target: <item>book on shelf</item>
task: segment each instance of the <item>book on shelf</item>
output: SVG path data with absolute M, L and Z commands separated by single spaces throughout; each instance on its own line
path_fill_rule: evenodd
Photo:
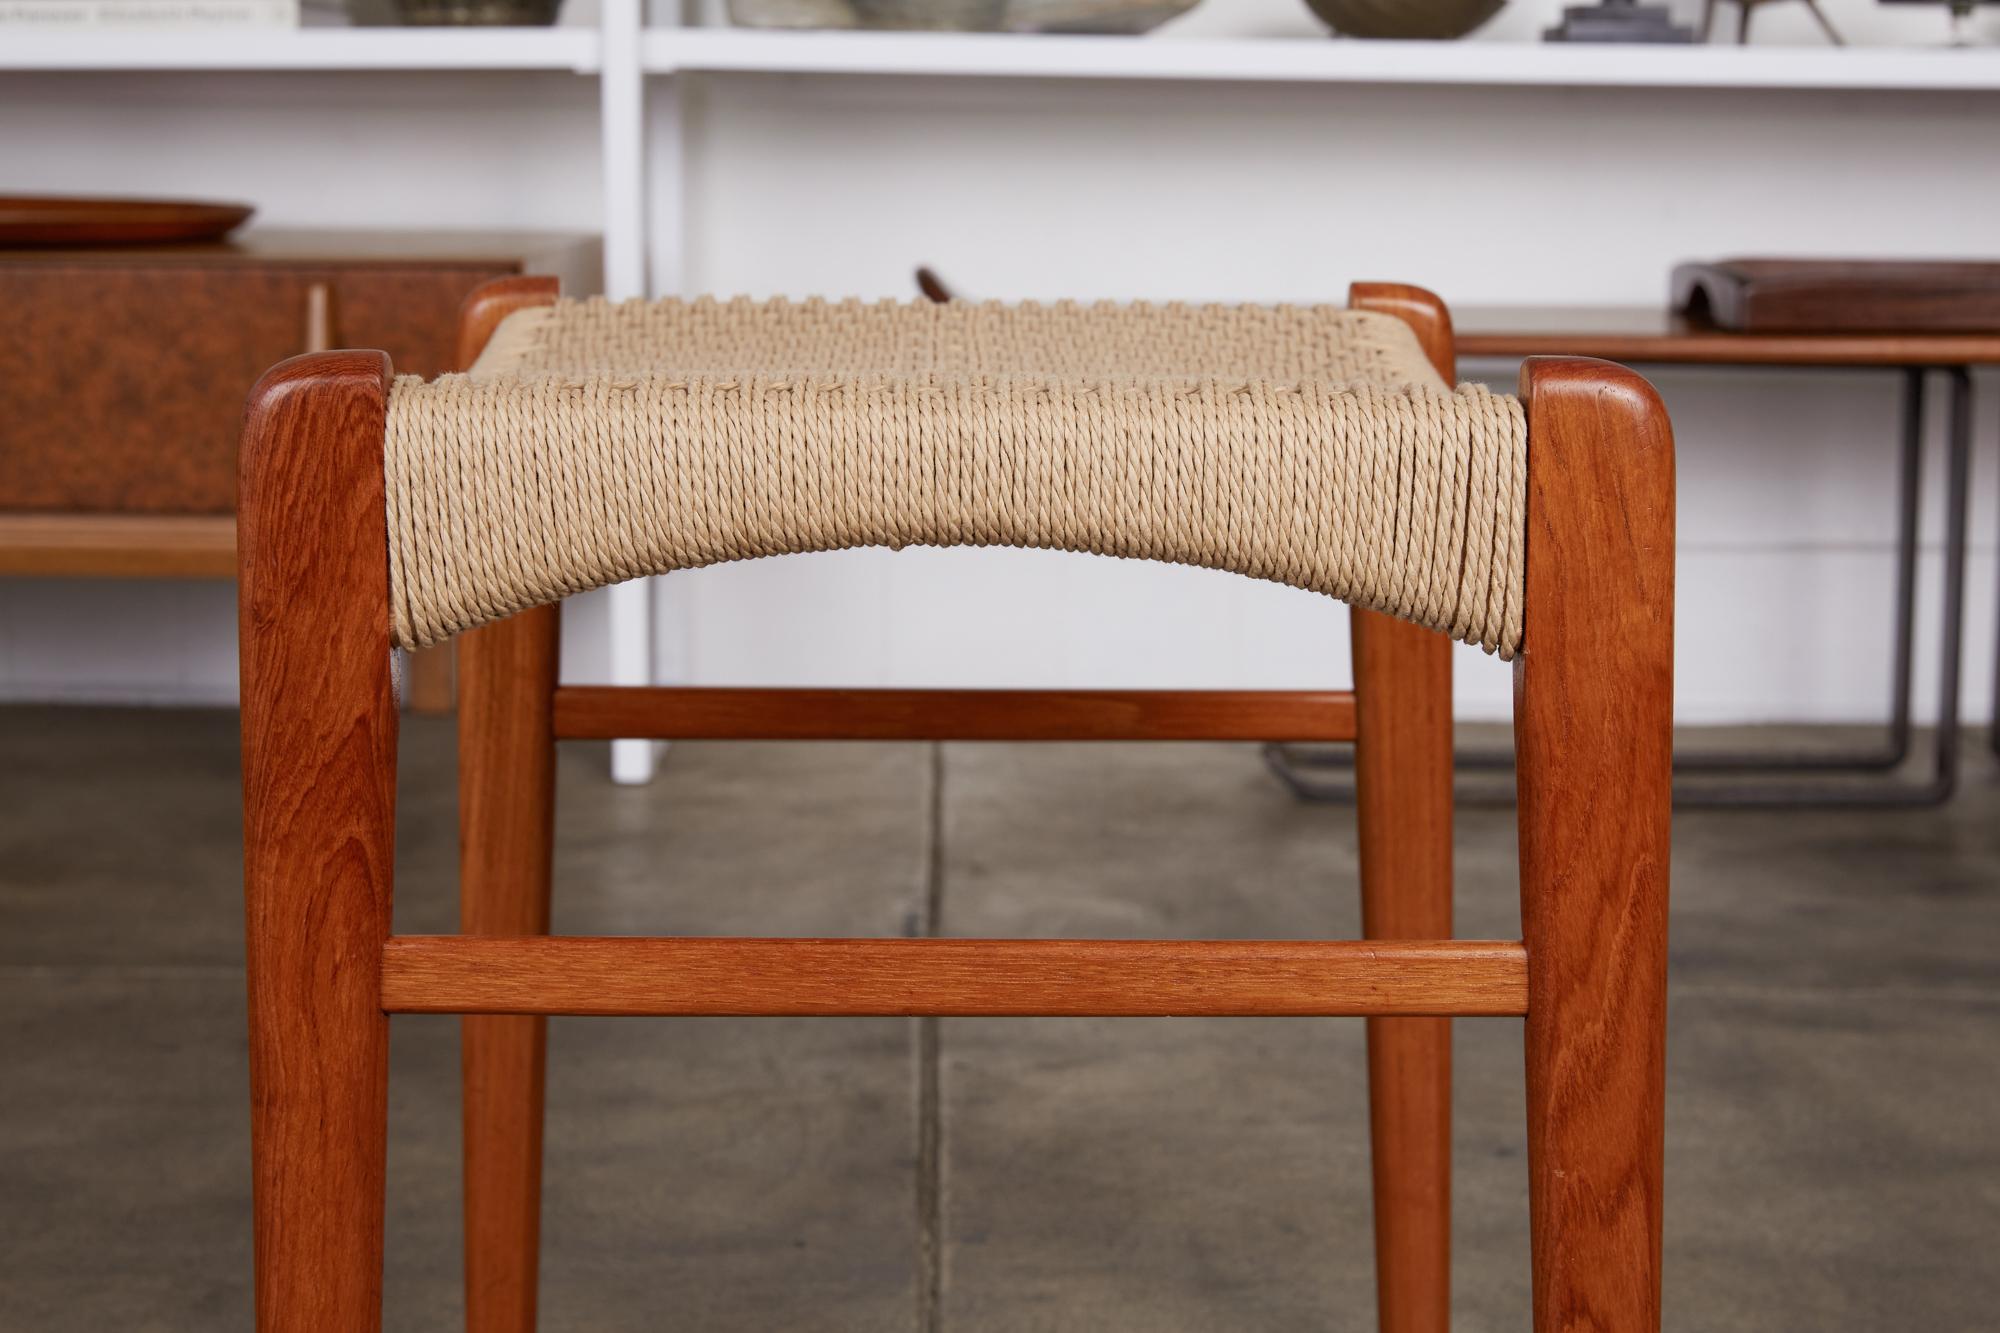
M 298 27 L 300 22 L 300 0 L 0 0 L 0 29 L 31 29 L 43 31 L 72 31 L 122 29 L 197 29 Z

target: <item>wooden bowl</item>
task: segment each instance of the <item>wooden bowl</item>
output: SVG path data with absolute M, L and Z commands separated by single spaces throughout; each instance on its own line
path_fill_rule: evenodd
M 1494 16 L 1504 5 L 1506 0 L 1305 0 L 1309 8 L 1339 34 L 1363 38 L 1410 39 L 1452 39 L 1466 35 Z
M 0 196 L 0 247 L 64 247 L 137 245 L 211 241 L 221 239 L 251 216 L 255 208 L 245 204 L 180 201 L 25 196 Z

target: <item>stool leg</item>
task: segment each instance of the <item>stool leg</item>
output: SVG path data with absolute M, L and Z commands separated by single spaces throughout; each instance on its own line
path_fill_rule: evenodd
M 1523 648 L 1515 663 L 1521 907 L 1529 986 L 1525 1027 L 1528 1152 L 1535 1333 L 1611 1330 L 1643 1333 L 1660 1327 L 1667 910 L 1671 788 L 1674 536 L 1673 448 L 1665 414 L 1649 385 L 1624 367 L 1571 358 L 1530 358 L 1521 371 L 1529 422 L 1527 558 Z
M 1450 642 L 1443 636 L 1372 611 L 1352 612 L 1357 728 L 1355 758 L 1364 936 L 1371 939 L 1444 939 L 1452 935 L 1452 758 Z M 1449 1318 L 1451 1110 L 1451 1022 L 1443 1018 L 1377 1017 L 1367 1023 L 1379 1325 L 1382 1333 L 1447 1333 Z
M 382 353 L 348 352 L 297 357 L 270 371 L 251 394 L 242 442 L 238 534 L 246 924 L 257 1328 L 263 1333 L 378 1333 L 381 1321 L 389 1025 L 381 1003 L 381 956 L 391 925 L 397 712 L 392 676 L 382 461 L 389 365 Z
M 553 697 L 558 661 L 559 609 L 551 604 L 472 631 L 460 641 L 460 728 L 461 920 L 463 933 L 511 936 L 549 933 L 554 783 Z M 530 1333 L 536 1325 L 546 1037 L 546 1020 L 538 1016 L 473 1016 L 462 1019 L 466 1323 L 472 1333 Z
M 408 655 L 405 688 L 406 700 L 411 711 L 423 715 L 442 715 L 453 711 L 455 693 L 454 648 L 449 644 L 416 651 Z

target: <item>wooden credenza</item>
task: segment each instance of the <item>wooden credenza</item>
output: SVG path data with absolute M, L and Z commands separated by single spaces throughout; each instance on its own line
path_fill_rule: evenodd
M 251 385 L 270 365 L 300 352 L 343 346 L 385 349 L 398 371 L 432 376 L 455 368 L 458 307 L 470 292 L 490 279 L 524 273 L 553 273 L 569 295 L 595 292 L 602 272 L 597 239 L 547 234 L 416 232 L 317 232 L 253 229 L 225 244 L 128 249 L 0 250 L 0 533 L 0 575 L 233 578 L 236 452 L 243 404 Z M 413 703 L 434 703 L 449 687 L 435 664 L 412 684 Z

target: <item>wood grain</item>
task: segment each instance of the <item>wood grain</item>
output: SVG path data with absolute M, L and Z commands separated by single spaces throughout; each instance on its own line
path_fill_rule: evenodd
M 1667 417 L 1649 384 L 1625 368 L 1579 359 L 1530 359 L 1521 370 L 1529 424 L 1527 567 L 1523 647 L 1515 667 L 1522 917 L 1530 971 L 1526 1037 L 1530 1190 L 1536 1333 L 1578 1330 L 1656 1330 L 1660 1320 L 1666 961 L 1671 761 L 1675 463 Z
M 0 195 L 0 247 L 119 246 L 217 240 L 244 223 L 255 211 L 250 204 L 182 200 Z
M 137 578 L 235 578 L 237 566 L 235 523 L 230 515 L 153 515 L 34 513 L 0 513 L 0 575 Z
M 507 316 L 523 309 L 554 304 L 559 295 L 559 279 L 551 275 L 515 275 L 492 280 L 477 287 L 464 300 L 458 313 L 457 370 L 469 370 L 483 352 L 493 333 Z
M 1344 741 L 1354 736 L 1354 695 L 1345 691 L 1205 691 L 711 688 L 565 686 L 556 692 L 554 727 L 559 738 L 910 740 L 1233 740 Z
M 381 353 L 345 352 L 294 358 L 268 372 L 252 392 L 243 435 L 239 551 L 247 967 L 248 971 L 257 1326 L 262 1333 L 363 1333 L 380 1328 L 388 1030 L 380 1002 L 380 953 L 390 931 L 397 716 L 391 671 L 387 556 L 382 457 L 390 363 Z
M 512 251 L 480 237 L 334 232 L 290 241 L 251 229 L 241 244 L 91 251 L 0 251 L 0 362 L 8 366 L 0 391 L 0 511 L 227 515 L 235 505 L 236 451 L 245 394 L 261 373 L 279 359 L 314 349 L 307 336 L 315 288 L 331 297 L 319 331 L 329 345 L 382 348 L 403 372 L 432 376 L 455 368 L 458 306 L 480 282 L 595 246 L 516 235 Z M 162 338 L 162 312 L 171 312 L 172 338 Z
M 1357 717 L 1355 771 L 1363 935 L 1369 939 L 1449 939 L 1453 930 L 1453 767 L 1451 646 L 1445 636 L 1375 612 L 1355 608 L 1351 614 Z M 1381 1333 L 1448 1333 L 1450 1319 L 1451 1021 L 1440 1017 L 1371 1017 L 1367 1029 L 1378 1317 Z M 1445 383 L 1457 382 L 1451 319 L 1441 299 L 1423 289 L 1392 284 L 1355 284 L 1349 305 L 1393 314 L 1409 323 Z
M 458 641 L 463 685 L 459 716 L 461 930 L 469 936 L 547 935 L 549 929 L 555 780 L 551 709 L 559 659 L 559 604 L 539 607 L 471 631 Z M 471 1016 L 462 1020 L 465 1276 L 468 1329 L 475 1333 L 531 1333 L 536 1323 L 546 1048 L 544 1017 Z
M 1508 941 L 1215 941 L 537 937 L 515 938 L 398 936 L 382 947 L 382 1006 L 390 1012 L 615 1015 L 1137 1016 L 1196 1015 L 1521 1014 L 1526 1000 L 1523 948 Z
M 1424 288 L 1407 284 L 1380 282 L 1357 282 L 1350 285 L 1348 299 L 1350 308 L 1367 310 L 1396 316 L 1410 326 L 1431 363 L 1449 383 L 1455 382 L 1456 342 L 1451 314 L 1440 297 Z
M 459 718 L 460 858 L 461 928 L 467 935 L 547 935 L 550 917 L 555 776 L 552 710 L 559 665 L 560 605 L 542 606 L 472 631 L 456 641 L 462 688 Z M 469 1333 L 533 1333 L 537 1320 L 547 1021 L 539 1016 L 469 1016 L 461 1022 L 466 1324 Z M 554 302 L 560 286 L 554 277 L 517 276 L 486 283 L 469 294 L 460 311 L 457 357 L 461 369 L 471 368 L 499 323 L 517 310 Z

